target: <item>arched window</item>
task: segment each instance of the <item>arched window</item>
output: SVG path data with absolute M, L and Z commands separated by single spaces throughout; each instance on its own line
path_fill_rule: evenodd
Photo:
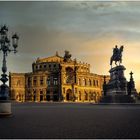
M 43 85 L 43 80 L 44 82 L 43 77 L 44 76 L 41 76 L 40 79 L 40 85 Z
M 33 85 L 36 86 L 37 84 L 37 77 L 35 77 L 37 76 L 33 77 Z
M 96 103 L 96 92 L 93 92 L 93 99 Z
M 43 92 L 44 91 L 40 90 L 40 101 L 43 101 Z
M 79 90 L 79 99 L 81 102 L 81 92 Z
M 90 93 L 90 99 L 93 100 L 94 98 L 93 93 Z
M 88 95 L 86 91 L 85 94 L 85 100 L 88 100 Z
M 44 66 L 45 69 L 47 67 L 45 63 Z
M 36 101 L 36 90 L 34 90 L 33 93 L 33 101 Z
M 84 69 L 84 72 L 86 72 L 86 66 Z
M 94 79 L 93 81 L 93 85 L 96 86 L 96 83 Z
M 58 85 L 58 78 L 56 77 L 54 77 L 53 80 L 54 85 Z
M 32 82 L 32 81 L 31 77 L 28 77 L 28 87 L 30 87 Z
M 72 68 L 68 67 L 66 69 L 66 83 L 70 84 L 74 83 L 74 72 Z
M 49 64 L 48 68 L 49 66 L 49 70 L 51 70 L 51 64 Z
M 93 85 L 92 84 L 90 78 L 89 81 L 89 86 Z
M 78 85 L 81 85 L 81 79 L 79 77 L 78 81 Z
M 96 84 L 98 87 L 98 81 L 97 79 Z
M 49 87 L 50 83 L 50 77 L 48 77 L 47 80 L 47 84 Z

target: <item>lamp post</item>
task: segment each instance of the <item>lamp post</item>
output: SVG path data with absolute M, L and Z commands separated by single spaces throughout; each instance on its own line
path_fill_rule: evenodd
M 11 115 L 12 111 L 11 113 L 11 104 L 9 98 L 9 88 L 7 84 L 6 86 L 6 83 L 8 80 L 6 72 L 7 72 L 6 59 L 6 58 L 8 55 L 8 53 L 12 52 L 16 53 L 18 51 L 16 50 L 18 46 L 18 40 L 19 38 L 16 33 L 12 36 L 12 44 L 13 50 L 11 47 L 10 39 L 8 37 L 8 27 L 5 25 L 0 28 L 0 50 L 3 54 L 2 68 L 2 72 L 0 80 L 2 81 L 2 85 L 0 85 L 0 116 L 4 116 Z

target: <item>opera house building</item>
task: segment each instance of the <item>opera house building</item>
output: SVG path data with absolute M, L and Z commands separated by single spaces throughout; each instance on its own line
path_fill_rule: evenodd
M 55 101 L 68 102 L 99 102 L 100 98 L 101 98 L 103 93 L 103 89 L 104 75 L 100 75 L 96 74 L 90 72 L 90 64 L 85 63 L 77 62 L 77 60 L 71 58 L 71 54 L 67 51 L 65 51 L 65 53 L 63 57 L 58 55 L 57 51 L 54 56 L 53 56 L 45 58 L 38 58 L 32 65 L 32 72 L 26 73 L 12 73 L 10 72 L 9 76 L 10 96 L 12 100 L 14 100 L 22 102 L 28 101 L 35 102 L 47 102 L 51 101 L 51 102 Z M 106 76 L 106 80 L 108 81 L 110 76 Z

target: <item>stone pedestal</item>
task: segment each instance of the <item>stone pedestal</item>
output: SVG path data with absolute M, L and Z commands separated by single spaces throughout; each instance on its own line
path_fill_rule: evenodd
M 110 72 L 110 79 L 108 84 L 106 85 L 107 87 L 106 86 L 107 91 L 107 95 L 115 95 L 119 94 L 120 96 L 120 94 L 125 95 L 127 95 L 127 83 L 126 79 L 124 75 L 124 70 L 126 70 L 124 66 L 120 65 L 121 66 L 117 66 L 113 68 L 111 68 L 109 72 Z
M 2 84 L 0 87 L 0 101 L 3 100 L 9 100 L 9 88 L 6 84 Z
M 113 68 L 111 68 L 109 72 L 110 72 L 110 79 L 108 83 L 103 85 L 105 86 L 103 87 L 104 91 L 104 95 L 102 99 L 101 98 L 101 103 L 133 103 L 135 102 L 131 96 L 132 95 L 128 95 L 128 88 L 127 90 L 128 83 L 124 75 L 124 71 L 126 70 L 124 66 L 122 65 L 118 65 L 120 66 L 117 66 Z
M 7 85 L 3 84 L 0 86 L 0 117 L 9 116 L 12 114 L 11 109 L 11 103 L 9 99 L 9 87 Z
M 11 109 L 11 102 L 7 100 L 8 101 L 2 100 L 0 102 L 0 117 L 10 116 L 12 114 Z

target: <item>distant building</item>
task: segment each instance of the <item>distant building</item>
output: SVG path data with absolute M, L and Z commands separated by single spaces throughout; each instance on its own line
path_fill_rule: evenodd
M 67 102 L 71 101 L 80 102 L 98 102 L 100 99 L 102 95 L 102 87 L 104 79 L 103 81 L 103 75 L 99 75 L 92 73 L 90 73 L 90 65 L 85 63 L 77 62 L 76 59 L 72 60 L 70 55 L 68 51 L 65 51 L 65 53 L 64 57 L 59 56 L 57 52 L 55 56 L 53 56 L 46 58 L 40 59 L 39 57 L 32 65 L 32 72 L 26 73 L 11 73 L 9 74 L 10 84 L 10 96 L 12 100 L 21 101 L 34 101 L 38 102 L 43 101 L 63 101 Z M 106 77 L 107 81 L 109 80 L 109 76 Z

